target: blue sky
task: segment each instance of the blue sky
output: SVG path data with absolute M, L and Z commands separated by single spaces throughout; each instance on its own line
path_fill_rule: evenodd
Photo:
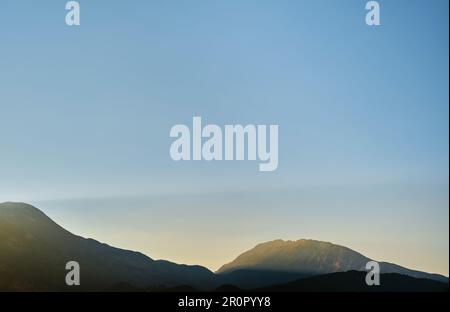
M 262 240 L 279 238 L 294 239 L 306 237 L 333 241 L 363 251 L 368 255 L 426 270 L 448 274 L 448 182 L 449 178 L 448 113 L 448 0 L 381 1 L 381 27 L 368 27 L 365 23 L 365 1 L 352 0 L 344 1 L 81 1 L 81 27 L 68 27 L 65 23 L 65 1 L 47 1 L 37 4 L 33 1 L 2 1 L 0 12 L 0 201 L 13 200 L 34 203 L 76 233 L 98 237 L 110 243 L 142 250 L 151 256 L 207 265 L 213 268 Z M 194 115 L 202 116 L 204 121 L 219 124 L 279 124 L 279 165 L 276 172 L 258 173 L 256 162 L 173 162 L 169 155 L 169 130 L 176 123 L 190 124 Z M 183 226 L 171 227 L 170 216 L 184 209 Z M 98 207 L 100 201 L 118 213 L 98 221 L 106 212 Z M 170 251 L 162 246 L 173 243 L 174 249 L 190 246 L 195 252 Z M 244 224 L 226 224 L 230 217 L 243 215 Z M 111 231 L 119 225 L 123 227 L 121 240 Z M 219 217 L 224 221 L 215 228 L 197 224 L 216 224 Z M 128 224 L 120 223 L 122 214 L 129 215 Z M 228 246 L 221 255 L 214 245 Z M 87 226 L 93 213 L 98 223 Z M 158 225 L 167 225 L 165 231 L 157 230 Z

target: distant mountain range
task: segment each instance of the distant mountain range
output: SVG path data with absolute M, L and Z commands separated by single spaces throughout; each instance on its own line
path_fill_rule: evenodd
M 234 261 L 223 266 L 215 274 L 202 266 L 182 265 L 163 260 L 154 260 L 140 253 L 116 248 L 91 239 L 86 239 L 71 233 L 59 226 L 38 209 L 28 204 L 7 202 L 0 205 L 0 291 L 70 291 L 74 290 L 91 291 L 178 291 L 199 290 L 250 289 L 302 291 L 333 291 L 333 289 L 367 291 L 365 284 L 365 265 L 370 259 L 348 248 L 323 242 L 310 240 L 288 241 L 278 240 L 261 244 L 237 257 Z M 376 289 L 390 291 L 433 291 L 448 290 L 448 277 L 411 270 L 389 263 L 381 263 L 382 282 L 383 286 Z M 81 269 L 81 285 L 74 287 L 65 286 L 65 264 L 73 260 L 79 262 Z

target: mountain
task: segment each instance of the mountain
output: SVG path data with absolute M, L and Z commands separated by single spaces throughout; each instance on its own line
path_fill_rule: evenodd
M 256 291 L 289 292 L 449 292 L 449 287 L 448 283 L 427 279 L 414 278 L 409 276 L 395 273 L 380 274 L 380 285 L 376 286 L 368 286 L 365 282 L 365 272 L 357 271 L 347 271 L 315 276 L 289 282 L 284 284 L 276 285 L 255 289 Z
M 366 291 L 363 277 L 365 272 L 349 273 L 344 271 L 365 271 L 365 265 L 370 259 L 350 249 L 329 243 L 310 240 L 288 241 L 278 240 L 261 244 L 237 257 L 234 261 L 225 265 L 215 274 L 204 267 L 182 265 L 163 260 L 154 260 L 140 253 L 117 248 L 72 234 L 54 222 L 37 208 L 26 203 L 0 203 L 0 291 L 176 291 L 215 290 L 220 291 L 268 287 L 274 290 L 337 290 L 352 289 Z M 408 290 L 406 284 L 415 285 L 410 289 L 442 289 L 442 285 L 434 281 L 443 281 L 448 288 L 448 277 L 410 270 L 393 264 L 381 263 L 383 287 L 378 289 Z M 81 286 L 70 287 L 65 284 L 65 277 L 68 272 L 65 268 L 68 261 L 76 261 L 80 264 L 81 278 Z
M 162 260 L 154 260 L 140 253 L 115 248 L 91 239 L 87 239 L 74 235 L 61 227 L 36 208 L 25 203 L 0 203 L 0 290 L 17 291 L 47 291 L 70 290 L 74 289 L 65 285 L 65 276 L 68 272 L 65 268 L 66 262 L 74 260 L 80 264 L 81 285 L 75 290 L 104 290 L 119 284 L 140 288 L 157 287 L 161 286 L 170 287 L 188 284 L 199 289 L 212 288 L 215 284 L 215 274 L 203 267 L 195 266 L 181 265 Z
M 216 273 L 221 274 L 229 274 L 236 271 L 247 271 L 249 270 L 286 272 L 302 274 L 307 276 L 318 275 L 354 270 L 359 271 L 365 271 L 365 264 L 372 260 L 348 248 L 330 243 L 321 241 L 301 239 L 296 241 L 290 241 L 276 240 L 263 243 L 258 245 L 252 249 L 241 254 L 236 259 L 220 268 Z M 394 264 L 379 261 L 381 273 L 396 273 L 417 278 L 425 278 L 448 283 L 448 278 L 441 275 L 428 273 L 407 269 Z
M 250 289 L 276 284 L 280 284 L 302 278 L 309 277 L 309 274 L 304 274 L 297 272 L 288 272 L 272 270 L 261 270 L 251 269 L 247 270 L 241 269 L 243 270 L 237 270 L 226 273 L 218 274 L 217 277 L 221 285 L 233 285 L 243 289 Z

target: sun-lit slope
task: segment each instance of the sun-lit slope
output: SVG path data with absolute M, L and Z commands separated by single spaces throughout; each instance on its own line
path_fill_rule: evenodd
M 305 273 L 316 273 L 321 274 L 339 271 L 346 271 L 352 269 L 364 270 L 366 262 L 371 261 L 366 257 L 348 248 L 321 241 L 309 240 L 303 240 L 291 241 L 276 240 L 259 244 L 252 249 L 243 253 L 230 263 L 226 264 L 219 269 L 217 273 L 224 273 L 240 269 L 247 269 L 251 268 L 258 269 L 288 271 L 301 271 Z
M 278 240 L 262 243 L 238 256 L 235 260 L 221 267 L 217 272 L 222 274 L 229 273 L 239 270 L 262 270 L 292 272 L 296 272 L 308 275 L 316 275 L 353 270 L 360 271 L 365 271 L 366 264 L 370 259 L 348 248 L 327 242 L 312 240 L 301 239 L 296 241 L 288 241 Z M 447 282 L 449 278 L 439 275 L 407 269 L 391 263 L 380 262 L 381 273 L 397 273 L 407 275 L 418 278 L 427 278 Z
M 73 289 L 65 286 L 66 262 L 73 260 L 79 262 L 81 269 L 81 286 L 75 290 L 101 290 L 119 283 L 126 283 L 138 287 L 145 287 L 162 285 L 173 286 L 188 284 L 201 288 L 210 287 L 214 279 L 214 274 L 205 268 L 198 266 L 179 265 L 166 261 L 152 259 L 140 253 L 115 248 L 91 239 L 86 239 L 72 234 L 58 225 L 35 207 L 21 203 L 2 203 L 0 207 L 0 290 L 62 290 Z

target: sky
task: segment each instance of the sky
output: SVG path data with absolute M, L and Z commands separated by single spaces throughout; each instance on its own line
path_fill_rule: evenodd
M 0 201 L 24 201 L 35 205 L 70 231 L 120 247 L 138 250 L 153 258 L 206 266 L 214 270 L 258 243 L 269 240 L 310 238 L 329 241 L 350 247 L 374 259 L 393 262 L 411 268 L 448 275 L 449 257 L 449 125 L 448 0 L 381 1 L 381 26 L 370 27 L 365 24 L 365 1 L 297 0 L 131 1 L 81 1 L 81 26 L 72 28 L 65 24 L 65 1 L 3 0 L 0 5 Z M 175 162 L 169 156 L 171 126 L 192 123 L 192 116 L 201 116 L 205 124 L 279 124 L 279 165 L 275 172 L 259 172 L 255 161 Z

